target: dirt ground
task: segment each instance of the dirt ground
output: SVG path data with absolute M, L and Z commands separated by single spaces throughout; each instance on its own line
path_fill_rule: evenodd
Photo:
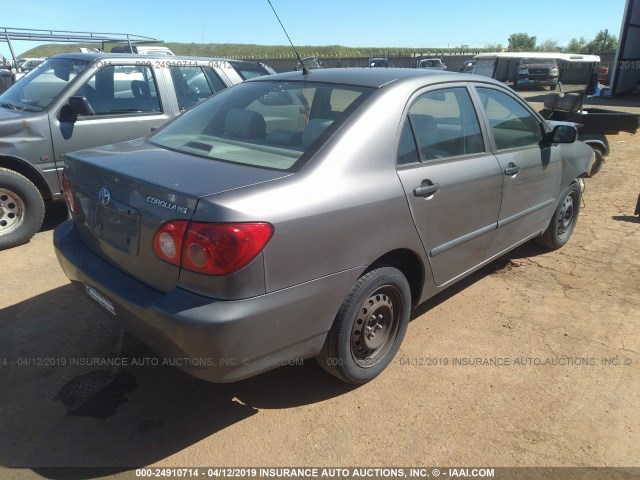
M 555 253 L 526 244 L 418 308 L 397 358 L 377 380 L 355 389 L 328 376 L 310 360 L 299 366 L 288 366 L 239 383 L 218 385 L 197 380 L 171 367 L 70 365 L 70 359 L 158 359 L 152 352 L 124 332 L 69 283 L 56 262 L 51 243 L 52 227 L 66 216 L 63 207 L 50 210 L 45 228 L 27 245 L 1 252 L 0 334 L 0 466 L 18 470 L 5 470 L 0 476 L 47 476 L 51 466 L 299 466 L 640 466 L 640 222 L 633 214 L 640 189 L 640 134 L 610 136 L 612 153 L 600 173 L 588 181 L 580 218 L 570 243 Z M 25 365 L 38 360 L 47 364 Z

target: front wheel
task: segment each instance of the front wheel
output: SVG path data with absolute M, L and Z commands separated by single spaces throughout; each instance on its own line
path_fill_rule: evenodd
M 550 222 L 548 227 L 541 237 L 538 238 L 538 243 L 551 249 L 557 249 L 565 245 L 571 236 L 576 224 L 580 209 L 581 195 L 581 191 L 580 187 L 577 183 L 573 183 L 565 190 Z
M 343 302 L 325 341 L 323 348 L 316 358 L 319 364 L 328 372 L 346 382 L 357 385 L 366 383 L 381 373 L 393 359 L 405 335 L 409 320 L 411 303 L 410 287 L 404 275 L 398 270 L 392 267 L 382 266 L 368 272 L 358 279 Z
M 10 248 L 28 242 L 33 235 L 37 232 L 42 224 L 45 212 L 43 200 L 36 186 L 25 177 L 9 169 L 0 168 L 0 250 Z

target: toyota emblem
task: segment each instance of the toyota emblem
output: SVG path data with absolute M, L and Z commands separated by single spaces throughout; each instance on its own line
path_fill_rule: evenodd
M 111 193 L 107 188 L 103 187 L 99 192 L 98 196 L 99 200 L 102 205 L 107 205 L 110 201 L 111 197 Z

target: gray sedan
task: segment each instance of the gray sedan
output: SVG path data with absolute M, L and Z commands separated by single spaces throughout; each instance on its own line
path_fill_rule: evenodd
M 68 154 L 64 178 L 64 191 L 72 219 L 57 228 L 53 237 L 58 259 L 67 276 L 114 319 L 185 371 L 208 380 L 229 383 L 299 359 L 316 357 L 323 369 L 349 383 L 360 384 L 375 378 L 392 360 L 402 341 L 414 307 L 504 253 L 533 238 L 551 249 L 565 245 L 575 228 L 581 201 L 580 177 L 589 171 L 594 151 L 577 139 L 573 125 L 550 125 L 509 89 L 483 76 L 414 69 L 326 69 L 257 78 L 221 92 L 147 138 Z

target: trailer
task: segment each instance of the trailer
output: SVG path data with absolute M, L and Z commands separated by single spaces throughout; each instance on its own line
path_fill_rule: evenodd
M 550 93 L 545 97 L 544 109 L 539 112 L 546 120 L 572 122 L 577 124 L 579 139 L 586 142 L 593 148 L 596 155 L 596 160 L 589 174 L 591 176 L 595 175 L 601 168 L 609 151 L 609 143 L 606 135 L 616 135 L 621 132 L 636 133 L 640 125 L 640 115 L 638 114 L 591 107 L 584 108 L 585 98 L 595 89 L 593 80 L 582 93 Z

